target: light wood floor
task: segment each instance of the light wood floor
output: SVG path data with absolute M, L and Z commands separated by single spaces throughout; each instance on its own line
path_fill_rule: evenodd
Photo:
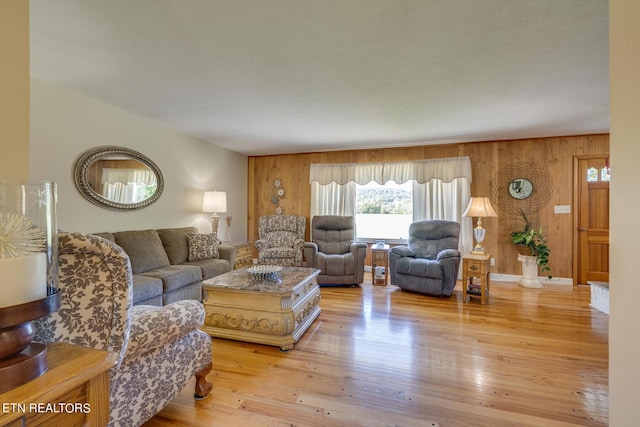
M 590 291 L 588 287 L 548 286 L 541 290 L 525 289 L 511 283 L 494 282 L 488 305 L 482 306 L 477 298 L 464 305 L 460 290 L 450 298 L 433 298 L 402 291 L 394 286 L 374 287 L 369 282 L 354 288 L 322 288 L 321 314 L 290 353 L 281 353 L 278 348 L 219 339 L 213 339 L 214 368 L 208 379 L 214 384 L 212 394 L 205 400 L 193 401 L 193 383 L 145 426 L 490 426 L 600 426 L 608 424 L 608 316 L 589 307 Z

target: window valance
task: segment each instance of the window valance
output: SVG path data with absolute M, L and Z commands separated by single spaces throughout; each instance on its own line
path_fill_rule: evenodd
M 450 182 L 457 178 L 467 178 L 471 183 L 471 165 L 469 157 L 460 157 L 456 158 L 432 159 L 399 162 L 371 163 L 312 164 L 310 168 L 310 183 L 317 182 L 321 185 L 326 185 L 332 182 L 342 185 L 352 181 L 363 186 L 372 181 L 381 184 L 391 181 L 401 184 L 411 180 L 421 183 L 425 183 L 435 179 Z

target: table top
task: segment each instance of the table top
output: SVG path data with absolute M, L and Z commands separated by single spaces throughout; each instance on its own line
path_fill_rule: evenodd
M 390 246 L 387 244 L 382 245 L 372 244 L 371 247 L 371 251 L 388 251 L 390 250 Z
M 314 278 L 320 273 L 320 269 L 300 267 L 284 267 L 279 273 L 279 280 L 261 280 L 257 279 L 247 271 L 249 267 L 243 267 L 203 281 L 203 288 L 210 288 L 273 293 L 287 293 L 291 292 L 293 288 Z
M 485 261 L 490 259 L 492 255 L 493 254 L 488 253 L 484 254 L 477 254 L 469 253 L 465 255 L 464 254 L 463 259 L 478 260 Z

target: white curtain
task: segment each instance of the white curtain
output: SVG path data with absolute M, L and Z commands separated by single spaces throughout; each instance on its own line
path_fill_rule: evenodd
M 102 174 L 102 195 L 109 200 L 120 203 L 137 203 L 147 198 L 147 188 L 157 185 L 157 180 L 155 175 L 151 170 L 145 169 L 120 169 L 104 168 Z
M 312 164 L 310 168 L 310 182 L 317 182 L 322 185 L 334 182 L 338 184 L 345 184 L 352 181 L 358 184 L 363 185 L 373 181 L 383 185 L 390 180 L 400 184 L 413 180 L 422 183 L 428 182 L 433 179 L 439 179 L 449 183 L 456 178 L 465 177 L 471 182 L 471 166 L 469 157 L 460 157 L 458 158 L 434 159 L 401 162 L 379 163 L 322 164 Z
M 448 183 L 437 178 L 425 183 L 413 182 L 413 222 L 424 220 L 446 220 L 459 222 L 462 226 L 459 241 L 459 249 L 464 255 L 473 249 L 472 224 L 471 218 L 461 217 L 470 202 L 470 181 L 466 178 L 457 178 Z
M 350 181 L 342 185 L 332 182 L 322 185 L 315 181 L 311 183 L 311 217 L 318 215 L 339 215 L 348 216 L 355 215 L 356 182 Z
M 437 219 L 456 221 L 461 224 L 460 248 L 461 253 L 469 253 L 473 247 L 471 218 L 463 218 L 462 214 L 468 205 L 470 198 L 471 166 L 469 157 L 434 159 L 401 162 L 381 163 L 312 164 L 310 168 L 311 200 L 310 217 L 317 215 L 353 215 L 355 211 L 356 184 L 364 185 L 372 181 L 384 185 L 388 180 L 400 184 L 413 180 L 413 215 L 414 221 Z

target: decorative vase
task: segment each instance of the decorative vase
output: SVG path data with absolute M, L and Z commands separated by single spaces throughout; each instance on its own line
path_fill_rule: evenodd
M 540 282 L 538 278 L 538 267 L 537 260 L 535 256 L 525 255 L 518 254 L 518 259 L 522 264 L 522 272 L 523 270 L 522 278 L 519 282 L 520 285 L 527 288 L 543 288 L 543 286 Z
M 0 338 L 0 379 L 0 394 L 38 377 L 48 369 L 45 345 L 32 342 L 35 332 L 33 321 L 57 310 L 60 306 L 60 296 L 58 290 L 58 248 L 56 210 L 57 197 L 55 182 L 11 182 L 1 181 L 0 186 Z

